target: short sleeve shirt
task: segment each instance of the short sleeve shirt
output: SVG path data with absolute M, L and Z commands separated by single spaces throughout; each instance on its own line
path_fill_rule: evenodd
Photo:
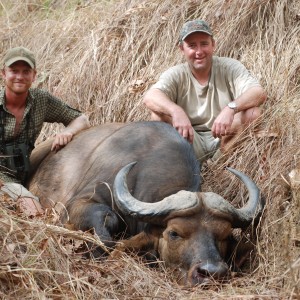
M 0 91 L 0 107 L 4 112 L 4 132 L 5 136 L 4 137 L 5 143 L 20 143 L 29 142 L 34 143 L 38 137 L 42 129 L 44 122 L 54 123 L 55 122 L 64 124 L 66 126 L 73 120 L 82 114 L 82 113 L 72 108 L 58 98 L 52 95 L 48 92 L 44 90 L 35 88 L 30 88 L 25 109 L 23 119 L 20 125 L 20 133 L 14 136 L 14 131 L 16 123 L 15 117 L 6 109 L 5 102 L 5 91 L 4 89 Z M 4 181 L 12 181 L 4 174 L 0 173 L 0 178 Z
M 223 108 L 230 102 L 238 97 L 249 88 L 255 86 L 260 86 L 259 82 L 254 78 L 242 63 L 234 59 L 214 56 L 212 62 L 212 68 L 210 78 L 207 85 L 203 86 L 196 80 L 191 71 L 188 63 L 181 64 L 173 67 L 162 73 L 157 83 L 150 87 L 159 89 L 165 93 L 173 102 L 182 107 L 187 114 L 193 126 L 196 131 L 207 131 L 211 130 L 214 121 Z

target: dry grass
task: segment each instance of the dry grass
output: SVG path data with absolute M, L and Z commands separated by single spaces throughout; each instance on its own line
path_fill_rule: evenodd
M 87 234 L 78 233 L 52 225 L 54 218 L 26 220 L 12 212 L 7 205 L 7 200 L 2 200 L 0 237 L 2 241 L 0 267 L 0 297 L 7 299 L 178 299 L 300 299 L 300 227 L 299 223 L 300 209 L 299 192 L 296 187 L 291 192 L 290 172 L 300 167 L 300 40 L 300 2 L 296 0 L 210 0 L 121 1 L 81 0 L 33 0 L 17 1 L 0 0 L 0 56 L 8 47 L 22 45 L 32 49 L 37 54 L 39 75 L 37 85 L 48 89 L 72 105 L 88 114 L 93 124 L 115 121 L 129 121 L 147 119 L 148 113 L 141 103 L 143 93 L 157 78 L 162 71 L 183 60 L 176 46 L 178 32 L 184 21 L 195 18 L 204 18 L 212 25 L 217 43 L 217 54 L 239 59 L 258 77 L 269 94 L 263 116 L 256 125 L 241 133 L 239 141 L 215 163 L 210 165 L 204 172 L 205 188 L 218 192 L 235 203 L 244 195 L 243 191 L 236 193 L 240 188 L 239 183 L 224 171 L 223 167 L 229 165 L 247 173 L 257 182 L 266 198 L 267 203 L 260 227 L 257 249 L 245 274 L 221 285 L 217 284 L 208 289 L 197 288 L 184 289 L 175 284 L 176 275 L 161 266 L 157 269 L 151 269 L 141 263 L 137 257 L 125 256 L 121 260 L 100 263 L 92 260 L 82 260 L 76 250 L 79 244 L 93 239 L 97 244 L 101 242 Z M 47 125 L 44 129 L 40 141 L 59 130 L 57 125 Z M 264 134 L 256 133 L 263 128 Z

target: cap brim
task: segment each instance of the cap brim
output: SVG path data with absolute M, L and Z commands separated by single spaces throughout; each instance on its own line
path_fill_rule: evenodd
M 208 31 L 202 30 L 196 30 L 192 31 L 187 34 L 181 38 L 181 41 L 184 41 L 187 37 L 188 36 L 192 34 L 193 33 L 198 32 L 202 32 L 207 34 L 211 36 L 212 36 L 212 33 Z
M 5 62 L 5 65 L 8 67 L 12 65 L 14 63 L 18 61 L 24 61 L 29 64 L 29 65 L 33 70 L 35 67 L 35 66 L 32 62 L 32 61 L 25 57 L 18 56 L 20 57 L 15 57 L 10 59 Z

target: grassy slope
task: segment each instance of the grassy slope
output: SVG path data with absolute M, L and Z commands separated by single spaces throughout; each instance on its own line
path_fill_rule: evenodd
M 299 156 L 300 68 L 299 22 L 300 4 L 297 0 L 260 1 L 256 0 L 210 1 L 193 0 L 187 1 L 172 0 L 160 1 L 68 1 L 18 0 L 0 2 L 0 38 L 0 57 L 11 46 L 23 45 L 34 50 L 37 56 L 39 77 L 36 84 L 51 91 L 72 105 L 88 114 L 93 124 L 115 121 L 129 121 L 147 119 L 149 114 L 141 104 L 142 94 L 157 78 L 162 71 L 183 60 L 175 44 L 182 22 L 194 18 L 204 18 L 212 25 L 217 43 L 217 54 L 239 59 L 258 77 L 269 94 L 261 120 L 242 134 L 238 143 L 216 163 L 211 165 L 204 174 L 205 188 L 217 192 L 236 203 L 244 191 L 235 196 L 240 184 L 223 171 L 223 166 L 229 165 L 247 173 L 257 182 L 266 197 L 267 204 L 260 228 L 257 253 L 253 254 L 250 267 L 245 276 L 235 278 L 228 284 L 214 286 L 209 290 L 194 289 L 185 291 L 173 282 L 173 276 L 164 270 L 150 270 L 130 257 L 111 263 L 83 262 L 71 253 L 75 247 L 67 242 L 73 237 L 77 243 L 87 238 L 44 225 L 44 220 L 25 221 L 6 208 L 11 204 L 7 198 L 2 206 L 0 235 L 3 242 L 0 268 L 1 292 L 15 298 L 41 298 L 46 297 L 79 298 L 126 298 L 147 296 L 168 299 L 186 299 L 214 297 L 220 299 L 236 298 L 251 299 L 258 297 L 269 299 L 299 297 L 299 247 L 300 231 L 299 226 L 300 200 L 291 192 L 289 174 L 294 169 L 300 168 Z M 60 128 L 56 125 L 49 125 L 44 128 L 41 140 L 56 132 Z M 20 250 L 17 244 L 32 246 L 25 251 Z M 51 224 L 55 221 L 53 216 L 46 222 Z M 255 133 L 259 129 L 264 129 L 264 134 Z

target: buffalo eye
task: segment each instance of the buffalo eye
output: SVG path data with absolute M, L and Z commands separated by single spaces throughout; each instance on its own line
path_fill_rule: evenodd
M 171 240 L 175 240 L 181 237 L 179 235 L 176 231 L 170 230 L 169 233 L 168 233 Z

